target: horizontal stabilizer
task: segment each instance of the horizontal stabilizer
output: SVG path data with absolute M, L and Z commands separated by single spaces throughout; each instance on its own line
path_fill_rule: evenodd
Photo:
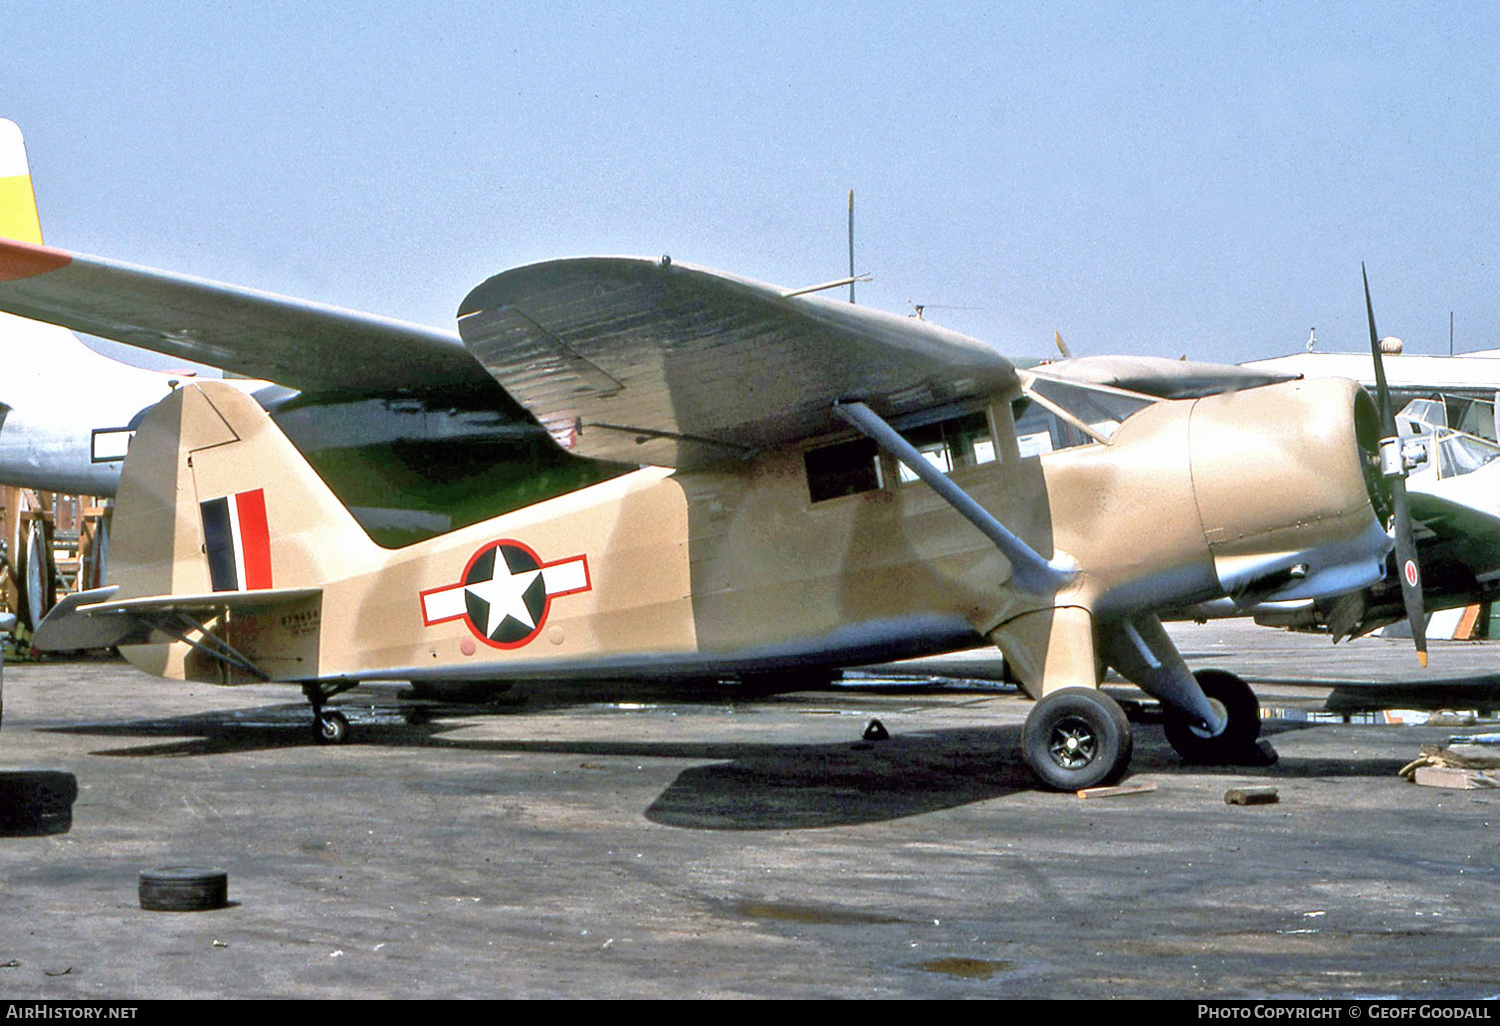
M 298 605 L 321 594 L 320 588 L 291 588 L 184 595 L 166 595 L 114 601 L 118 585 L 68 595 L 51 610 L 38 627 L 32 642 L 39 650 L 57 652 L 108 648 L 122 645 L 146 643 L 154 630 L 175 635 L 199 629 L 211 619 L 234 613 L 270 613 L 280 608 Z

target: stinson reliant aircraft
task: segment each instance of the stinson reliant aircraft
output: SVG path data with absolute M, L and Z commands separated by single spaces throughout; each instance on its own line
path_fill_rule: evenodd
M 22 242 L 0 243 L 0 309 L 294 384 L 297 377 L 371 396 L 498 393 L 497 414 L 523 407 L 558 448 L 595 470 L 546 498 L 396 549 L 377 544 L 257 401 L 221 381 L 179 386 L 139 424 L 119 482 L 108 588 L 69 597 L 41 626 L 36 644 L 61 649 L 115 645 L 136 665 L 164 676 L 229 684 L 282 680 L 302 684 L 324 740 L 342 740 L 349 726 L 327 699 L 367 679 L 476 683 L 579 676 L 741 675 L 867 663 L 995 643 L 1036 705 L 1024 725 L 1023 757 L 1044 785 L 1076 789 L 1118 779 L 1129 765 L 1132 730 L 1118 704 L 1097 688 L 1108 667 L 1161 700 L 1172 744 L 1194 759 L 1241 759 L 1259 735 L 1258 702 L 1242 681 L 1218 672 L 1196 679 L 1162 628 L 1157 612 L 1228 596 L 1245 604 L 1347 593 L 1381 579 L 1392 540 L 1383 526 L 1400 486 L 1400 461 L 1381 469 L 1382 420 L 1369 396 L 1350 380 L 1284 380 L 1226 367 L 1191 373 L 1169 399 L 1018 369 L 990 347 L 932 324 L 661 259 L 583 257 L 508 270 L 476 287 L 459 308 L 459 343 L 383 330 L 375 318 Z M 1053 412 L 1090 444 L 1026 457 L 1015 433 L 1015 411 L 1033 402 Z

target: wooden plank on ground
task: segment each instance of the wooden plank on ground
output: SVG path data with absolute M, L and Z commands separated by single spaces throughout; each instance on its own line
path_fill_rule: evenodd
M 1079 799 L 1092 799 L 1146 793 L 1156 790 L 1157 785 L 1153 782 L 1134 782 L 1119 785 L 1099 787 L 1080 790 L 1075 793 Z

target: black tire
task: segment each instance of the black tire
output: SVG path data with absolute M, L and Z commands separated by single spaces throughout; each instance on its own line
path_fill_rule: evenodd
M 73 774 L 55 770 L 0 770 L 0 837 L 37 836 L 67 833 L 71 828 L 71 813 L 78 794 L 77 781 Z
M 1218 735 L 1212 735 L 1190 723 L 1188 715 L 1180 709 L 1163 705 L 1163 725 L 1167 739 L 1185 762 L 1210 765 L 1239 764 L 1255 757 L 1261 728 L 1259 701 L 1249 686 L 1240 677 L 1226 671 L 1209 669 L 1195 673 L 1195 678 L 1211 703 L 1227 716 L 1226 726 Z
M 1132 729 L 1124 712 L 1114 700 L 1096 689 L 1077 687 L 1063 689 L 1044 696 L 1028 715 L 1023 729 L 1022 753 L 1031 771 L 1045 787 L 1056 790 L 1079 790 L 1113 783 L 1123 775 L 1128 767 L 1133 747 Z
M 141 907 L 145 910 L 179 912 L 219 909 L 227 906 L 227 871 L 220 869 L 170 866 L 141 871 L 139 883 L 139 898 Z
M 341 713 L 337 711 L 325 711 L 317 716 L 314 723 L 314 731 L 316 739 L 323 744 L 341 744 L 347 740 L 350 728 L 347 718 Z

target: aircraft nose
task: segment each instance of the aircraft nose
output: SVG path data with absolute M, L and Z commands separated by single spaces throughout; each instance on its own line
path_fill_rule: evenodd
M 1389 542 L 1377 516 L 1378 489 L 1371 479 L 1361 410 L 1369 406 L 1368 397 L 1354 382 L 1331 378 L 1290 382 L 1205 398 L 1194 407 L 1190 428 L 1190 458 L 1196 503 L 1216 572 L 1226 594 L 1258 601 L 1341 593 L 1379 580 Z

